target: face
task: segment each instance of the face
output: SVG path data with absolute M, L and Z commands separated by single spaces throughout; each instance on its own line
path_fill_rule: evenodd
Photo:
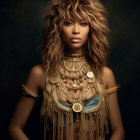
M 82 47 L 87 40 L 89 31 L 89 25 L 88 21 L 84 20 L 79 22 L 77 21 L 69 20 L 65 20 L 63 24 L 61 29 L 61 33 L 62 39 L 65 45 L 66 49 L 72 53 L 81 53 L 82 49 Z

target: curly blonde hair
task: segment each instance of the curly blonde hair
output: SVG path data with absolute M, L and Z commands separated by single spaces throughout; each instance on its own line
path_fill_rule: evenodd
M 63 42 L 61 38 L 61 27 L 65 19 L 83 20 L 84 19 L 88 20 L 90 28 L 90 33 L 89 31 L 88 39 L 83 48 L 84 50 L 84 54 L 88 61 L 93 71 L 97 76 L 102 74 L 101 73 L 102 69 L 105 65 L 107 60 L 108 54 L 109 43 L 107 37 L 109 30 L 108 26 L 107 17 L 106 18 L 107 13 L 103 5 L 97 0 L 52 0 L 48 5 L 46 10 L 46 14 L 45 23 L 43 30 L 43 35 L 44 37 L 42 45 L 42 58 L 46 71 L 49 75 L 53 75 L 61 63 L 61 61 L 64 55 L 64 47 Z

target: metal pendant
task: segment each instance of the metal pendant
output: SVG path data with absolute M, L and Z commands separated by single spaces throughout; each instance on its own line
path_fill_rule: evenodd
M 47 83 L 46 86 L 46 90 L 49 92 L 47 93 L 51 93 L 51 84 Z
M 94 82 L 93 78 L 94 80 L 94 75 L 92 71 L 87 73 L 88 81 L 89 83 L 93 83 Z
M 90 83 L 93 83 L 94 82 L 93 79 L 88 79 L 89 84 Z
M 87 75 L 88 78 L 93 78 L 94 75 L 92 71 L 90 72 L 88 72 Z
M 81 104 L 79 103 L 74 103 L 72 107 L 73 111 L 76 112 L 81 112 L 83 108 Z
M 49 79 L 50 83 L 55 84 L 59 82 L 59 80 L 58 76 L 54 76 L 56 77 L 50 77 Z

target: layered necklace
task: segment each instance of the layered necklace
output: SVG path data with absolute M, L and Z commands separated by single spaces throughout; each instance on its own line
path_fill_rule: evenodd
M 73 111 L 76 112 L 81 112 L 83 109 L 84 105 L 83 101 L 87 95 L 89 90 L 90 89 L 94 87 L 95 87 L 95 77 L 93 73 L 90 68 L 90 66 L 83 55 L 81 54 L 66 54 L 63 60 L 63 62 L 59 69 L 59 77 L 60 81 L 58 86 L 60 91 L 63 94 L 64 98 L 65 96 L 70 103 L 71 101 Z M 84 83 L 86 83 L 87 86 L 85 87 Z

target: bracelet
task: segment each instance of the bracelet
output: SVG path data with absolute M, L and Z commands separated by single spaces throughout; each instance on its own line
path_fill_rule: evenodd
M 38 95 L 27 88 L 23 85 L 22 84 L 23 92 L 22 91 L 23 95 L 28 96 L 29 96 L 36 99 L 39 98 L 39 95 Z
M 120 88 L 120 85 L 115 85 L 117 86 L 107 89 L 106 88 L 106 93 L 109 94 L 113 93 L 118 91 L 118 88 Z

